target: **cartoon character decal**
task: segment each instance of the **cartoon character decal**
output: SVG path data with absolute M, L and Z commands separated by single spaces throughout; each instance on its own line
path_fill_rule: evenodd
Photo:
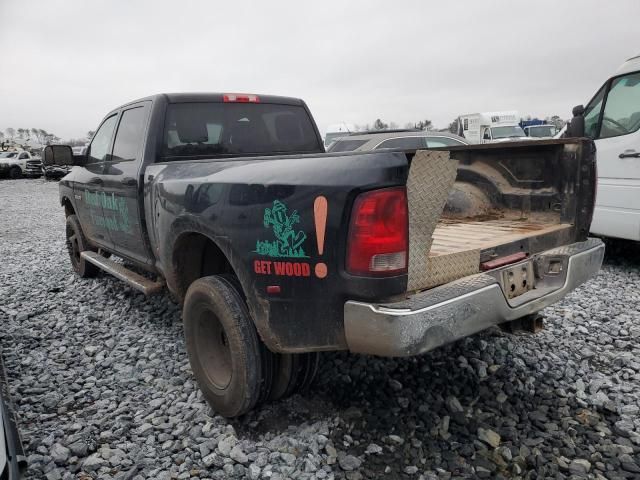
M 307 237 L 306 233 L 300 230 L 296 231 L 293 227 L 301 221 L 296 209 L 289 215 L 285 204 L 278 200 L 274 200 L 272 208 L 266 208 L 264 212 L 263 225 L 267 228 L 271 227 L 276 240 L 272 241 L 266 240 L 256 242 L 256 253 L 273 258 L 308 258 L 303 248 L 303 244 Z
M 301 221 L 296 209 L 289 215 L 287 207 L 282 201 L 275 200 L 271 208 L 265 208 L 263 222 L 265 228 L 271 228 L 276 240 L 258 240 L 254 252 L 265 257 L 303 259 L 309 258 L 303 247 L 307 234 L 303 231 L 294 228 Z M 254 273 L 262 275 L 309 277 L 314 273 L 317 278 L 321 279 L 327 277 L 328 273 L 327 265 L 323 262 L 319 262 L 313 266 L 305 261 L 276 261 L 255 259 L 254 264 Z M 325 236 L 328 207 L 327 199 L 322 195 L 315 198 L 313 209 L 318 253 L 322 258 L 325 248 Z

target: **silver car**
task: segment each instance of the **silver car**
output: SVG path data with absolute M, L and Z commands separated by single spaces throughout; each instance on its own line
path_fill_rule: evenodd
M 347 135 L 338 139 L 328 148 L 327 152 L 365 151 L 389 148 L 408 150 L 468 145 L 468 143 L 463 137 L 447 132 L 416 130 L 383 130 L 385 131 L 365 132 L 360 132 Z

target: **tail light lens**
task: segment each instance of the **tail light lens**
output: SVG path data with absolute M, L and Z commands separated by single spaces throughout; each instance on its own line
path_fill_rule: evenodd
M 408 215 L 406 187 L 396 187 L 367 192 L 360 195 L 356 198 L 352 211 L 347 248 L 347 255 L 346 268 L 349 273 L 357 275 L 382 276 L 390 276 L 407 272 L 408 246 Z

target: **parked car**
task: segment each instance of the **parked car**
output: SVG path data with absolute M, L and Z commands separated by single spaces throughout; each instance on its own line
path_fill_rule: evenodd
M 336 140 L 355 131 L 355 125 L 349 124 L 343 122 L 343 123 L 329 125 L 325 134 L 324 141 L 324 145 L 327 150 Z
M 293 98 L 244 94 L 161 94 L 135 101 L 112 110 L 100 124 L 84 157 L 74 157 L 70 147 L 50 146 L 45 149 L 45 163 L 77 165 L 59 184 L 60 200 L 66 215 L 66 241 L 72 267 L 80 277 L 94 276 L 101 268 L 146 294 L 161 292 L 165 285 L 182 304 L 185 342 L 193 373 L 207 401 L 220 415 L 238 416 L 262 402 L 282 398 L 308 385 L 317 370 L 320 351 L 341 350 L 384 356 L 415 356 L 500 323 L 513 322 L 536 325 L 536 312 L 558 300 L 597 272 L 604 256 L 603 242 L 587 238 L 596 190 L 595 151 L 591 140 L 576 139 L 460 147 L 450 150 L 376 150 L 364 152 L 324 153 L 322 138 L 304 101 Z M 137 272 L 106 256 L 120 257 L 136 267 Z
M 76 146 L 72 147 L 73 154 L 76 155 L 83 155 L 85 154 L 87 149 L 87 145 L 83 145 L 81 146 Z
M 7 176 L 12 179 L 17 179 L 23 177 L 39 177 L 43 173 L 41 160 L 37 157 L 32 156 L 31 153 L 25 150 L 16 150 L 10 151 L 0 152 L 0 175 Z
M 574 118 L 566 133 L 570 136 L 586 136 L 593 139 L 597 148 L 598 178 L 598 191 L 591 232 L 601 236 L 640 241 L 640 55 L 628 59 L 599 89 L 585 107 L 580 105 L 574 108 Z
M 336 140 L 327 151 L 330 152 L 365 151 L 387 148 L 410 150 L 466 145 L 468 144 L 464 138 L 457 135 L 446 132 L 427 131 L 415 129 L 402 129 L 400 130 L 393 130 L 362 132 L 354 133 Z

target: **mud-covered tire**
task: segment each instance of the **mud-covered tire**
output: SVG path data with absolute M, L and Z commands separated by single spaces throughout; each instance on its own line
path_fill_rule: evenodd
M 242 296 L 237 287 L 227 278 L 220 276 L 208 276 L 196 280 L 189 286 L 185 298 L 183 310 L 183 320 L 186 347 L 192 370 L 199 386 L 210 406 L 218 413 L 226 417 L 234 417 L 244 414 L 255 406 L 259 400 L 263 391 L 263 361 L 264 351 L 254 325 Z
M 296 393 L 305 391 L 311 384 L 317 372 L 320 360 L 320 354 L 316 352 L 311 353 L 293 354 L 274 354 L 275 360 L 275 364 L 274 373 L 269 400 L 273 401 L 286 398 Z
M 89 245 L 84 235 L 79 221 L 76 215 L 69 215 L 66 220 L 66 244 L 73 270 L 82 278 L 87 278 L 95 276 L 99 272 L 99 268 L 82 258 L 79 253 L 90 249 Z
M 22 172 L 21 168 L 17 166 L 13 166 L 9 171 L 9 178 L 12 179 L 18 179 L 22 178 Z

